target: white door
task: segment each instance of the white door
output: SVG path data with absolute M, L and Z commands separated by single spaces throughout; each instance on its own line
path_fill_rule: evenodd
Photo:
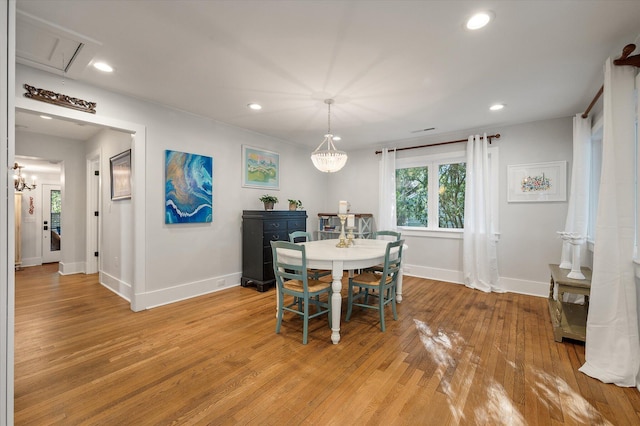
M 42 226 L 43 231 L 42 248 L 42 263 L 60 262 L 61 258 L 62 237 L 61 222 L 61 185 L 42 184 L 43 209 Z
M 99 157 L 96 159 L 90 159 L 87 163 L 87 231 L 87 235 L 86 274 L 98 273 L 99 237 L 99 208 L 100 180 L 99 171 L 100 162 Z

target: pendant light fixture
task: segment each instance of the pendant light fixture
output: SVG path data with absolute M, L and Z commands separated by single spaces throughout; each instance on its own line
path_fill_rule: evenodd
M 324 101 L 328 106 L 328 132 L 324 135 L 324 139 L 312 154 L 311 158 L 314 165 L 320 171 L 328 173 L 336 172 L 343 168 L 346 163 L 348 158 L 345 152 L 336 149 L 333 140 L 333 135 L 331 132 L 330 116 L 331 118 L 331 106 L 335 101 L 332 99 L 327 99 Z M 321 149 L 326 142 L 326 149 Z
M 20 166 L 18 163 L 14 163 L 13 170 L 17 170 L 16 171 L 13 177 L 14 179 L 14 187 L 16 191 L 21 192 L 25 190 L 25 189 L 30 191 L 36 188 L 36 179 L 34 175 L 32 178 L 32 182 L 30 186 L 26 181 L 26 175 L 22 175 L 21 171 L 24 166 Z

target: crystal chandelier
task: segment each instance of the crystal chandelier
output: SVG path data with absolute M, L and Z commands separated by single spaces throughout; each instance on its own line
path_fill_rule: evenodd
M 14 181 L 14 186 L 16 191 L 21 192 L 26 189 L 30 191 L 36 188 L 35 177 L 36 176 L 32 177 L 32 181 L 31 185 L 27 184 L 25 180 L 25 176 L 21 175 L 21 169 L 25 166 L 21 166 L 17 163 L 14 163 L 13 170 L 17 170 L 16 174 L 13 175 Z
M 329 173 L 338 171 L 343 168 L 346 163 L 348 158 L 345 152 L 336 149 L 333 140 L 333 134 L 331 133 L 330 120 L 330 109 L 335 100 L 327 98 L 324 102 L 328 105 L 328 132 L 324 135 L 324 139 L 312 154 L 311 158 L 314 165 L 320 171 Z M 326 142 L 326 149 L 321 149 Z

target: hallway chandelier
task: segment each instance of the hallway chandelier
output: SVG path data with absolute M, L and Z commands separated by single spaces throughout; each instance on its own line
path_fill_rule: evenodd
M 32 177 L 32 181 L 31 185 L 27 184 L 25 178 L 27 177 L 22 175 L 21 170 L 25 166 L 21 166 L 17 163 L 14 164 L 13 170 L 17 170 L 13 177 L 14 179 L 14 186 L 16 191 L 21 192 L 26 189 L 30 191 L 36 188 L 35 176 Z
M 335 101 L 332 99 L 327 99 L 324 101 L 328 106 L 328 132 L 324 135 L 324 139 L 312 154 L 311 157 L 314 166 L 319 170 L 327 173 L 336 172 L 343 168 L 346 163 L 348 158 L 345 152 L 336 149 L 333 140 L 334 136 L 331 132 L 330 121 L 331 105 Z M 326 142 L 327 146 L 326 149 L 321 149 Z

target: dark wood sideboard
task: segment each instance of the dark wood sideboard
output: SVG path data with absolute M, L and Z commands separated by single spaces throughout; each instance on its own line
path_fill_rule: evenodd
M 243 262 L 241 284 L 244 287 L 255 285 L 257 290 L 261 292 L 267 291 L 275 282 L 270 241 L 289 241 L 289 233 L 296 231 L 306 231 L 306 224 L 307 216 L 306 211 L 300 210 L 293 211 L 281 210 L 244 210 L 242 217 L 243 221 L 242 230 L 242 250 Z

